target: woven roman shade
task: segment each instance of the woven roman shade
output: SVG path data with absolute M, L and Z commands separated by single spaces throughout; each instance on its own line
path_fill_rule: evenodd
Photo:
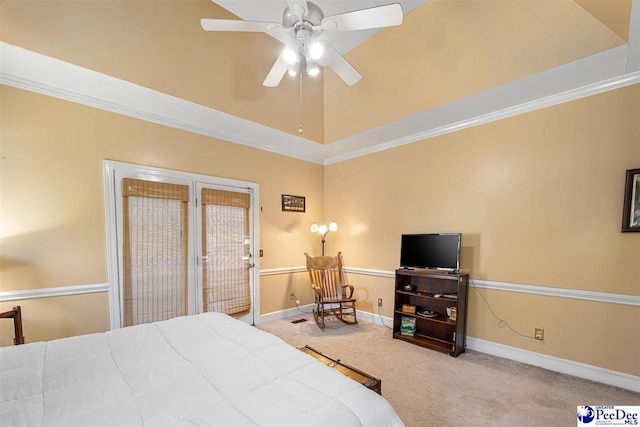
M 251 308 L 249 264 L 251 264 L 249 218 L 250 194 L 211 189 L 202 189 L 202 219 L 203 227 L 202 244 L 203 252 L 202 256 L 203 280 L 203 310 L 222 312 L 231 315 L 238 315 L 248 312 Z
M 124 325 L 127 326 L 163 320 L 188 314 L 188 280 L 187 255 L 189 186 L 124 178 L 123 183 L 123 279 Z

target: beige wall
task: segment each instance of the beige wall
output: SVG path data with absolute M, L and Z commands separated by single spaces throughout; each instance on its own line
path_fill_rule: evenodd
M 305 79 L 303 109 L 304 136 L 314 141 L 329 143 L 361 132 L 623 44 L 627 41 L 631 0 L 555 0 L 551 1 L 429 0 L 406 16 L 401 26 L 385 29 L 345 55 L 365 78 L 350 88 L 331 70 L 323 71 L 324 79 Z M 0 4 L 0 40 L 191 101 L 296 135 L 299 122 L 299 80 L 285 77 L 278 88 L 266 88 L 261 85 L 283 45 L 265 34 L 246 33 L 206 32 L 199 25 L 201 18 L 235 19 L 232 14 L 209 0 L 127 1 L 7 0 Z
M 267 88 L 262 85 L 283 45 L 268 35 L 256 33 L 205 32 L 200 25 L 200 18 L 235 19 L 233 15 L 210 0 L 127 1 L 25 0 L 8 0 L 0 5 L 0 40 L 11 44 L 156 90 L 290 133 L 298 136 L 299 116 L 299 80 L 285 77 L 278 88 Z M 305 96 L 303 107 L 304 134 L 307 139 L 323 142 L 323 84 L 321 79 L 305 79 L 303 89 Z
M 325 171 L 325 212 L 340 224 L 340 230 L 332 238 L 332 246 L 343 251 L 350 266 L 391 271 L 398 266 L 401 233 L 463 232 L 462 265 L 476 279 L 640 296 L 640 234 L 620 232 L 625 170 L 640 166 L 640 84 L 629 87 L 328 166 Z M 482 290 L 496 312 L 524 334 L 532 335 L 536 326 L 546 329 L 544 343 L 516 336 L 506 328 L 499 329 L 475 291 L 471 291 L 468 328 L 470 336 L 619 371 L 639 376 L 640 309 L 636 307 Z M 359 307 L 374 307 L 378 297 L 384 299 L 385 315 L 392 316 L 393 281 L 358 277 L 359 286 L 367 287 L 370 294 L 360 293 Z
M 98 293 L 24 300 L 0 303 L 0 312 L 11 310 L 13 306 L 19 305 L 22 311 L 23 333 L 26 343 L 45 341 L 52 339 L 105 331 L 109 329 L 108 293 L 104 292 Z M 13 322 L 8 319 L 0 322 L 0 346 L 11 345 L 14 335 Z
M 102 169 L 104 159 L 108 159 L 254 182 L 260 184 L 260 238 L 264 256 L 261 260 L 261 269 L 304 264 L 304 252 L 319 249 L 319 240 L 308 231 L 312 221 L 321 220 L 323 199 L 323 167 L 318 165 L 134 119 L 0 85 L 0 126 L 2 130 L 0 180 L 2 234 L 0 248 L 0 291 L 8 291 L 103 283 L 107 282 L 105 212 Z M 0 304 L 0 311 L 15 304 L 23 305 L 28 339 L 47 339 L 108 329 L 108 299 L 104 296 L 64 297 L 31 302 L 18 301 Z M 289 279 L 285 276 L 275 276 L 266 281 L 261 292 L 263 312 L 284 308 L 280 294 Z M 305 195 L 307 199 L 307 213 L 281 212 L 281 194 Z M 8 327 L 2 325 L 2 344 L 9 344 Z M 40 310 L 48 302 L 61 309 Z M 300 291 L 302 303 L 310 302 L 310 296 Z M 80 303 L 83 309 L 74 310 Z
M 623 39 L 628 40 L 629 36 L 630 16 L 633 0 L 609 0 L 605 2 L 600 0 L 575 0 L 575 2 L 586 10 L 591 14 L 610 28 Z
M 1 95 L 2 161 L 0 171 L 2 228 L 0 290 L 8 291 L 106 282 L 106 267 L 102 162 L 104 158 L 258 182 L 261 190 L 261 225 L 262 269 L 302 266 L 304 251 L 319 251 L 319 239 L 308 231 L 309 222 L 336 219 L 340 228 L 327 239 L 327 252 L 344 251 L 348 266 L 391 271 L 398 265 L 399 235 L 404 232 L 458 231 L 463 233 L 463 265 L 478 279 L 635 295 L 640 294 L 640 242 L 635 234 L 620 234 L 623 172 L 640 164 L 639 132 L 635 121 L 640 112 L 640 84 L 600 95 L 325 167 L 268 153 L 2 86 Z M 536 327 L 545 327 L 546 337 L 542 343 L 518 337 L 504 328 L 500 329 L 475 291 L 470 291 L 469 334 L 474 337 L 636 375 L 640 373 L 636 357 L 640 344 L 635 328 L 640 320 L 640 311 L 634 307 L 494 291 L 481 290 L 495 311 L 515 328 L 528 335 Z M 0 311 L 19 303 L 25 309 L 25 333 L 30 341 L 108 330 L 108 299 L 105 293 L 2 303 Z M 312 300 L 304 273 L 261 277 L 261 313 L 268 313 L 295 307 L 288 294 L 293 291 L 304 305 Z M 383 316 L 391 316 L 393 295 L 391 279 L 351 274 L 350 281 L 356 288 L 359 309 L 377 314 L 376 298 L 384 298 Z M 281 213 L 281 193 L 306 195 L 307 214 Z M 1 324 L 2 344 L 10 344 L 10 324 Z
M 319 251 L 319 239 L 307 230 L 312 221 L 338 220 L 339 231 L 328 238 L 327 252 L 343 251 L 348 266 L 392 271 L 399 263 L 399 237 L 402 232 L 458 231 L 463 233 L 463 264 L 476 279 L 635 295 L 640 295 L 639 235 L 620 231 L 624 171 L 640 165 L 640 93 L 638 85 L 325 167 L 2 86 L 0 90 L 1 157 L 0 162 L 0 291 L 106 283 L 106 256 L 102 161 L 110 159 L 250 181 L 260 183 L 262 269 L 302 266 L 304 251 Z M 624 43 L 629 1 L 617 2 L 616 11 L 602 26 L 588 11 L 599 17 L 611 12 L 584 1 L 536 2 L 460 2 L 432 0 L 408 16 L 403 27 L 384 30 L 346 56 L 366 78 L 349 90 L 329 71 L 323 84 L 305 86 L 305 137 L 332 141 Z M 200 17 L 232 17 L 209 0 L 142 2 L 10 0 L 0 2 L 0 40 L 296 134 L 298 125 L 297 82 L 286 82 L 276 90 L 261 87 L 280 45 L 265 35 L 206 33 L 199 28 Z M 469 330 L 471 336 L 637 375 L 639 339 L 635 326 L 640 322 L 639 308 L 493 291 L 481 291 L 497 311 L 526 334 L 541 326 L 547 331 L 544 343 L 523 339 L 496 325 L 476 293 L 470 293 Z M 108 300 L 105 293 L 2 303 L 0 311 L 20 303 L 25 309 L 25 333 L 29 341 L 106 330 L 108 326 Z M 294 291 L 304 304 L 312 299 L 303 273 L 262 277 L 260 309 L 264 314 L 295 306 L 287 294 Z M 393 293 L 391 279 L 351 274 L 361 309 L 377 313 L 376 298 L 383 298 L 385 316 L 391 316 Z M 280 194 L 306 195 L 307 214 L 281 213 Z M 0 325 L 0 344 L 10 343 L 7 324 Z M 546 25 L 532 28 L 533 17 Z
M 603 51 L 624 44 L 625 40 L 572 0 L 535 1 L 451 0 L 430 0 L 406 16 L 402 26 L 385 29 L 355 49 L 347 53 L 346 57 L 364 77 L 362 81 L 346 90 L 343 82 L 332 73 L 325 73 L 325 141 L 329 143 L 517 80 Z M 621 22 L 628 21 L 630 7 L 602 7 Z

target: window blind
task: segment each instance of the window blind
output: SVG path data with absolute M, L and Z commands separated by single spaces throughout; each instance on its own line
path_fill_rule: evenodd
M 123 254 L 124 285 L 123 287 L 124 319 L 125 326 L 164 320 L 188 314 L 187 247 L 189 186 L 124 178 L 123 183 Z
M 250 256 L 249 218 L 250 194 L 211 189 L 202 189 L 203 251 L 203 310 L 222 312 L 230 315 L 246 313 L 251 309 L 249 267 L 251 261 Z

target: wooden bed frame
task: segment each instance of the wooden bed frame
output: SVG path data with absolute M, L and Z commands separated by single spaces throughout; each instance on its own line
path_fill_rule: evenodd
M 24 344 L 24 339 L 22 325 L 21 310 L 21 306 L 16 306 L 11 310 L 6 312 L 0 313 L 0 318 L 12 318 L 14 322 L 14 332 L 15 336 L 14 340 L 14 345 Z

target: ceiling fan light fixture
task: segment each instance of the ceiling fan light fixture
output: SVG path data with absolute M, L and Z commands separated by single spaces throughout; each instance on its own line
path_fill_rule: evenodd
M 324 53 L 324 47 L 322 43 L 318 41 L 312 41 L 308 47 L 308 56 L 315 61 L 319 60 L 323 55 Z
M 249 32 L 263 32 L 276 39 L 286 47 L 282 49 L 263 83 L 267 87 L 277 87 L 287 72 L 292 75 L 303 73 L 303 65 L 308 76 L 318 75 L 321 71 L 320 66 L 329 66 L 349 87 L 361 80 L 363 76 L 326 40 L 322 39 L 325 33 L 355 31 L 382 28 L 401 25 L 403 21 L 403 11 L 400 3 L 395 3 L 351 11 L 325 17 L 321 8 L 310 0 L 287 0 L 287 6 L 283 12 L 281 25 L 275 22 L 247 21 L 236 19 L 212 19 L 202 18 L 199 23 L 204 31 Z M 300 85 L 302 88 L 302 78 L 300 74 Z
M 283 58 L 286 63 L 290 65 L 293 64 L 297 63 L 301 60 L 300 59 L 298 52 L 292 47 L 294 46 L 288 46 L 284 49 L 283 54 Z
M 289 76 L 294 77 L 298 75 L 300 67 L 300 63 L 298 62 L 296 62 L 292 64 L 289 64 L 287 68 L 287 72 Z
M 317 76 L 320 72 L 320 66 L 315 62 L 311 60 L 307 59 L 307 75 L 312 76 Z

